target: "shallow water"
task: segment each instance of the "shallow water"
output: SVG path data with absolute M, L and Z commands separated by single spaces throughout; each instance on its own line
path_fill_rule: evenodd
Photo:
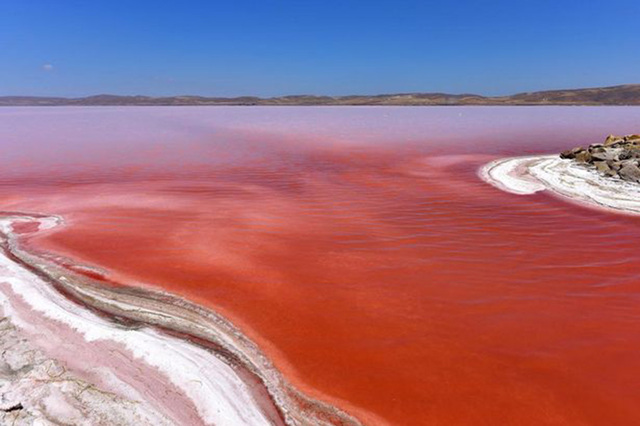
M 600 141 L 607 133 L 639 133 L 640 108 L 534 107 L 358 108 L 216 107 L 110 108 L 0 108 L 0 197 L 4 209 L 62 215 L 70 226 L 27 241 L 32 249 L 65 255 L 83 264 L 102 268 L 102 277 L 118 284 L 158 286 L 210 306 L 226 316 L 257 342 L 286 376 L 307 393 L 341 407 L 366 422 L 387 421 L 394 424 L 640 424 L 640 340 L 639 219 L 579 207 L 543 193 L 525 196 L 504 193 L 478 179 L 476 172 L 481 165 L 497 157 L 555 152 L 576 145 Z

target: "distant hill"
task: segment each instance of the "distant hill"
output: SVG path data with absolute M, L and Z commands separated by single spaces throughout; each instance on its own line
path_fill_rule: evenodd
M 285 106 L 340 105 L 403 105 L 407 106 L 452 105 L 640 105 L 640 83 L 610 87 L 543 91 L 516 94 L 508 96 L 490 97 L 472 94 L 418 93 L 388 94 L 370 96 L 362 95 L 340 96 L 325 96 L 303 95 L 263 98 L 248 96 L 228 98 L 222 97 L 183 96 L 162 97 L 101 95 L 78 98 L 12 96 L 0 96 L 0 106 L 129 106 L 232 105 L 281 105 Z

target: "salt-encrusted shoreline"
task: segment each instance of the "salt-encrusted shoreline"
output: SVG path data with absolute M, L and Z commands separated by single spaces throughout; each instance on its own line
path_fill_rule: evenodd
M 0 322 L 0 424 L 17 426 L 58 424 L 63 425 L 95 425 L 99 424 L 120 425 L 172 425 L 169 421 L 144 401 L 108 392 L 80 378 L 67 370 L 63 364 L 47 356 L 32 345 L 7 317 L 1 317 Z
M 121 400 L 123 424 L 214 424 L 218 425 L 323 424 L 357 425 L 357 420 L 332 406 L 307 397 L 292 387 L 257 347 L 230 323 L 216 313 L 169 294 L 145 289 L 109 286 L 63 267 L 68 261 L 49 255 L 36 255 L 22 249 L 12 226 L 18 222 L 37 222 L 41 231 L 62 224 L 61 218 L 33 214 L 5 213 L 0 215 L 0 305 L 10 327 L 36 351 L 69 371 L 73 377 Z M 26 416 L 38 417 L 35 402 L 23 398 L 9 403 L 20 405 Z M 11 382 L 6 382 L 2 395 L 20 395 Z M 49 404 L 53 411 L 69 406 L 53 399 Z
M 556 155 L 506 158 L 495 160 L 481 167 L 479 174 L 482 179 L 501 190 L 521 195 L 532 194 L 539 191 L 548 190 L 566 199 L 586 206 L 606 209 L 620 213 L 633 214 L 640 214 L 640 185 L 636 183 L 601 175 L 595 169 L 573 161 L 560 158 Z

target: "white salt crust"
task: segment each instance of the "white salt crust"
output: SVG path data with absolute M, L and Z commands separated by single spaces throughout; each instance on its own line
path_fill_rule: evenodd
M 593 169 L 569 160 L 561 159 L 556 155 L 544 156 L 518 157 L 495 160 L 485 165 L 479 170 L 479 174 L 482 179 L 501 190 L 520 195 L 532 194 L 546 189 L 567 199 L 587 206 L 601 208 L 621 213 L 632 214 L 640 214 L 640 184 L 627 182 L 617 178 L 604 177 Z
M 204 423 L 219 425 L 266 425 L 271 424 L 261 411 L 246 385 L 231 367 L 207 350 L 182 340 L 161 334 L 149 328 L 135 330 L 120 328 L 63 297 L 37 276 L 0 253 L 0 283 L 5 283 L 0 289 L 0 304 L 5 314 L 19 328 L 29 329 L 34 326 L 30 323 L 30 316 L 13 307 L 12 299 L 17 295 L 35 311 L 45 316 L 50 320 L 62 323 L 79 333 L 88 342 L 111 341 L 121 345 L 132 354 L 135 360 L 153 367 L 192 401 Z M 5 218 L 0 221 L 0 230 L 7 235 L 11 234 L 13 218 Z M 44 229 L 57 225 L 55 219 L 46 219 L 41 222 Z M 8 284 L 10 291 L 5 291 Z

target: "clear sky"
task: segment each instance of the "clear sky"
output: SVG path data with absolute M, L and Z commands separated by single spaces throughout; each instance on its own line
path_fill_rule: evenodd
M 79 96 L 102 93 L 160 95 L 196 94 L 209 96 L 309 94 L 367 94 L 405 92 L 432 92 L 500 94 L 547 89 L 640 83 L 640 0 L 496 0 L 492 1 L 324 0 L 313 1 L 239 0 L 180 1 L 166 0 L 0 0 L 0 95 L 34 95 Z

